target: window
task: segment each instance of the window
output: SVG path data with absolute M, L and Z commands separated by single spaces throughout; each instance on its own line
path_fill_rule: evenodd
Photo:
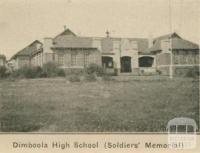
M 185 133 L 187 129 L 186 130 L 186 125 L 178 125 L 178 132 L 184 132 Z
M 72 53 L 71 56 L 71 64 L 72 66 L 76 66 L 77 62 L 77 54 L 76 53 Z
M 85 65 L 88 66 L 89 64 L 89 52 L 85 52 L 85 58 L 84 56 L 85 60 Z
M 199 64 L 199 62 L 200 58 L 198 53 L 196 54 L 195 55 L 195 64 Z
M 176 131 L 176 125 L 171 125 L 170 127 L 170 131 L 171 133 L 175 133 Z
M 187 132 L 190 133 L 194 133 L 194 127 L 190 125 L 188 125 L 187 128 Z
M 59 54 L 58 57 L 58 64 L 62 66 L 64 65 L 64 55 L 63 54 Z
M 113 58 L 112 57 L 104 56 L 102 58 L 102 64 L 104 68 L 113 68 L 114 64 L 113 66 Z

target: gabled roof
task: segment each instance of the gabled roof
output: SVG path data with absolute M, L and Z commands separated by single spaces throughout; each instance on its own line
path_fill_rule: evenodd
M 59 37 L 55 40 L 54 40 L 53 44 L 54 42 L 54 46 L 51 48 L 93 48 L 92 44 L 92 40 L 91 38 L 75 37 L 61 36 L 63 37 Z
M 67 29 L 65 30 L 59 34 L 53 39 L 55 39 L 62 36 L 70 36 L 75 37 L 77 35 L 69 29 Z
M 137 41 L 138 45 L 138 52 L 143 53 L 151 53 L 146 49 L 148 49 L 149 43 L 148 44 L 148 39 L 144 38 L 133 38 L 135 39 L 131 39 Z
M 154 38 L 153 43 L 155 43 L 155 41 L 159 41 L 164 39 L 175 38 L 180 38 L 181 40 L 181 37 L 175 32 L 173 33 L 164 35 Z
M 179 36 L 178 34 L 174 33 L 172 34 L 170 34 L 159 37 L 154 39 L 154 43 L 152 47 L 148 49 L 151 52 L 157 51 L 161 51 L 162 50 L 161 45 L 161 41 L 164 40 L 172 38 L 171 39 L 172 46 L 172 50 L 198 50 L 199 48 L 199 46 L 198 45 L 194 43 L 184 39 Z
M 53 44 L 54 44 L 52 48 L 94 48 L 93 45 L 93 39 L 97 37 L 80 37 L 78 36 L 69 29 L 67 29 L 61 33 L 54 38 L 53 40 Z M 98 38 L 101 42 L 102 49 L 105 50 L 109 50 L 113 49 L 113 43 L 112 41 L 116 40 L 127 39 L 132 41 L 136 41 L 138 44 L 138 51 L 141 52 L 147 51 L 148 47 L 148 39 L 144 38 L 123 38 L 111 37 L 107 38 L 103 37 L 98 37 Z
M 66 29 L 65 31 L 58 35 L 53 39 L 53 44 L 55 45 L 51 48 L 93 48 L 92 45 L 92 38 L 86 37 L 77 37 L 75 33 L 73 33 L 70 29 Z
M 41 44 L 42 46 L 42 43 L 40 41 L 36 40 L 29 45 L 23 49 L 21 50 L 11 57 L 11 59 L 14 59 L 18 56 L 26 56 L 31 57 L 34 53 L 38 51 L 37 46 L 37 44 Z
M 173 38 L 172 41 L 172 49 L 179 50 L 181 49 L 186 50 L 198 50 L 199 48 L 198 44 L 196 44 L 190 41 L 183 39 Z

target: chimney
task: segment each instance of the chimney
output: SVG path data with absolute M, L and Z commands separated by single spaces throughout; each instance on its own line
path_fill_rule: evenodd
M 107 38 L 111 37 L 108 35 L 110 34 L 108 30 L 107 29 L 106 33 Z
M 54 58 L 53 52 L 51 48 L 53 45 L 53 39 L 51 38 L 44 38 L 43 51 L 43 59 L 42 64 L 43 64 L 54 61 L 54 59 L 53 56 Z
M 51 38 L 44 38 L 44 42 L 43 49 L 44 53 L 52 53 L 51 47 L 53 46 L 53 39 Z

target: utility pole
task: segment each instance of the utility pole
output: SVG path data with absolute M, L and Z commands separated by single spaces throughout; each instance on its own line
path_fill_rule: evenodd
M 169 41 L 169 47 L 170 59 L 169 74 L 169 78 L 172 79 L 173 79 L 173 55 L 172 40 L 172 23 L 171 10 L 172 12 L 171 7 L 171 0 L 169 0 L 169 28 L 170 32 Z

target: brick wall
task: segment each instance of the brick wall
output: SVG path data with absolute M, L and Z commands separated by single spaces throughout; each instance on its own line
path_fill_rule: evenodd
M 170 63 L 170 53 L 159 53 L 158 55 L 157 53 L 156 60 L 157 66 L 165 65 L 169 65 Z

